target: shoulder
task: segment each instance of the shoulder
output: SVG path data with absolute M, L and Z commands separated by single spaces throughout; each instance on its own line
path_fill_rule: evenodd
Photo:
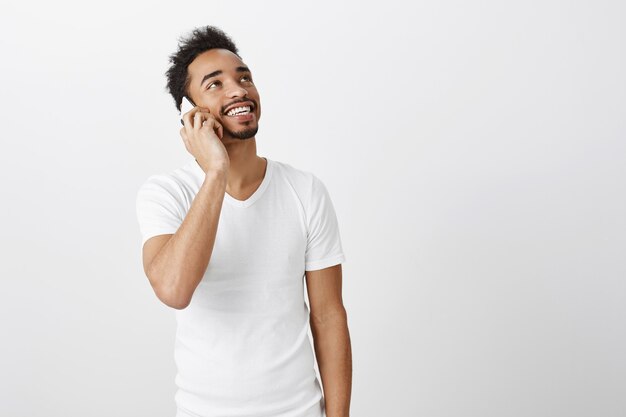
M 274 175 L 281 181 L 288 184 L 297 194 L 305 205 L 307 205 L 312 197 L 320 192 L 320 190 L 324 189 L 324 185 L 318 176 L 312 172 L 304 169 L 297 168 L 290 164 L 285 162 L 272 160 L 274 171 L 273 175 Z
M 138 191 L 139 193 L 146 192 L 160 192 L 164 193 L 177 194 L 180 190 L 180 184 L 178 180 L 173 176 L 169 173 L 159 173 L 157 174 L 153 174 L 146 178 L 140 186 Z
M 153 174 L 144 179 L 138 191 L 146 190 L 161 191 L 175 196 L 185 194 L 187 189 L 193 189 L 199 187 L 199 183 L 198 175 L 189 161 L 188 163 L 180 167 L 159 173 Z M 195 164 L 195 159 L 191 161 Z
M 310 181 L 310 177 L 314 175 L 310 172 L 302 169 L 297 168 L 290 164 L 285 162 L 275 160 L 271 160 L 274 166 L 274 168 L 279 174 L 284 176 L 291 180 L 298 181 Z
M 144 179 L 137 191 L 137 201 L 143 201 L 150 200 L 154 202 L 169 202 L 180 207 L 185 207 L 190 197 L 190 185 L 183 168 L 179 168 L 169 171 L 153 174 Z
M 272 160 L 274 167 L 274 169 L 278 176 L 303 189 L 305 189 L 310 192 L 312 187 L 313 187 L 322 182 L 317 175 L 310 171 L 294 167 L 294 166 L 288 163 L 280 161 Z

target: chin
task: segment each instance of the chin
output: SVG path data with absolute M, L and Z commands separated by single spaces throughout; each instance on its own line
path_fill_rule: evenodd
M 253 138 L 256 134 L 258 130 L 258 126 L 257 126 L 253 128 L 243 129 L 235 132 L 231 131 L 228 132 L 229 136 L 234 137 L 232 138 L 243 140 Z

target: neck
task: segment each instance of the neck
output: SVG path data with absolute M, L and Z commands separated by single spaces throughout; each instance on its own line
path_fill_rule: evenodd
M 257 155 L 256 144 L 256 139 L 254 137 L 243 140 L 236 138 L 224 141 L 224 145 L 228 153 L 230 161 L 230 167 L 228 176 L 227 191 L 230 195 L 238 194 L 243 190 L 250 186 L 261 182 L 264 176 L 266 161 Z

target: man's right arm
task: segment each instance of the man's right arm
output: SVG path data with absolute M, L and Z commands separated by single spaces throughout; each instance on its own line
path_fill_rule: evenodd
M 143 262 L 144 270 L 158 298 L 167 305 L 176 309 L 183 309 L 187 307 L 197 286 L 203 277 L 208 265 L 213 249 L 227 182 L 227 171 L 219 170 L 211 170 L 206 173 L 204 182 L 195 197 L 183 221 L 177 231 L 173 234 L 160 235 L 148 239 L 143 246 Z

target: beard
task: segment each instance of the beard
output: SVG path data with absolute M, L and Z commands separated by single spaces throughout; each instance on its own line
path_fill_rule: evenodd
M 242 130 L 234 131 L 224 128 L 224 133 L 234 138 L 238 139 L 243 140 L 251 138 L 255 136 L 258 130 L 258 124 L 257 126 L 243 129 Z

